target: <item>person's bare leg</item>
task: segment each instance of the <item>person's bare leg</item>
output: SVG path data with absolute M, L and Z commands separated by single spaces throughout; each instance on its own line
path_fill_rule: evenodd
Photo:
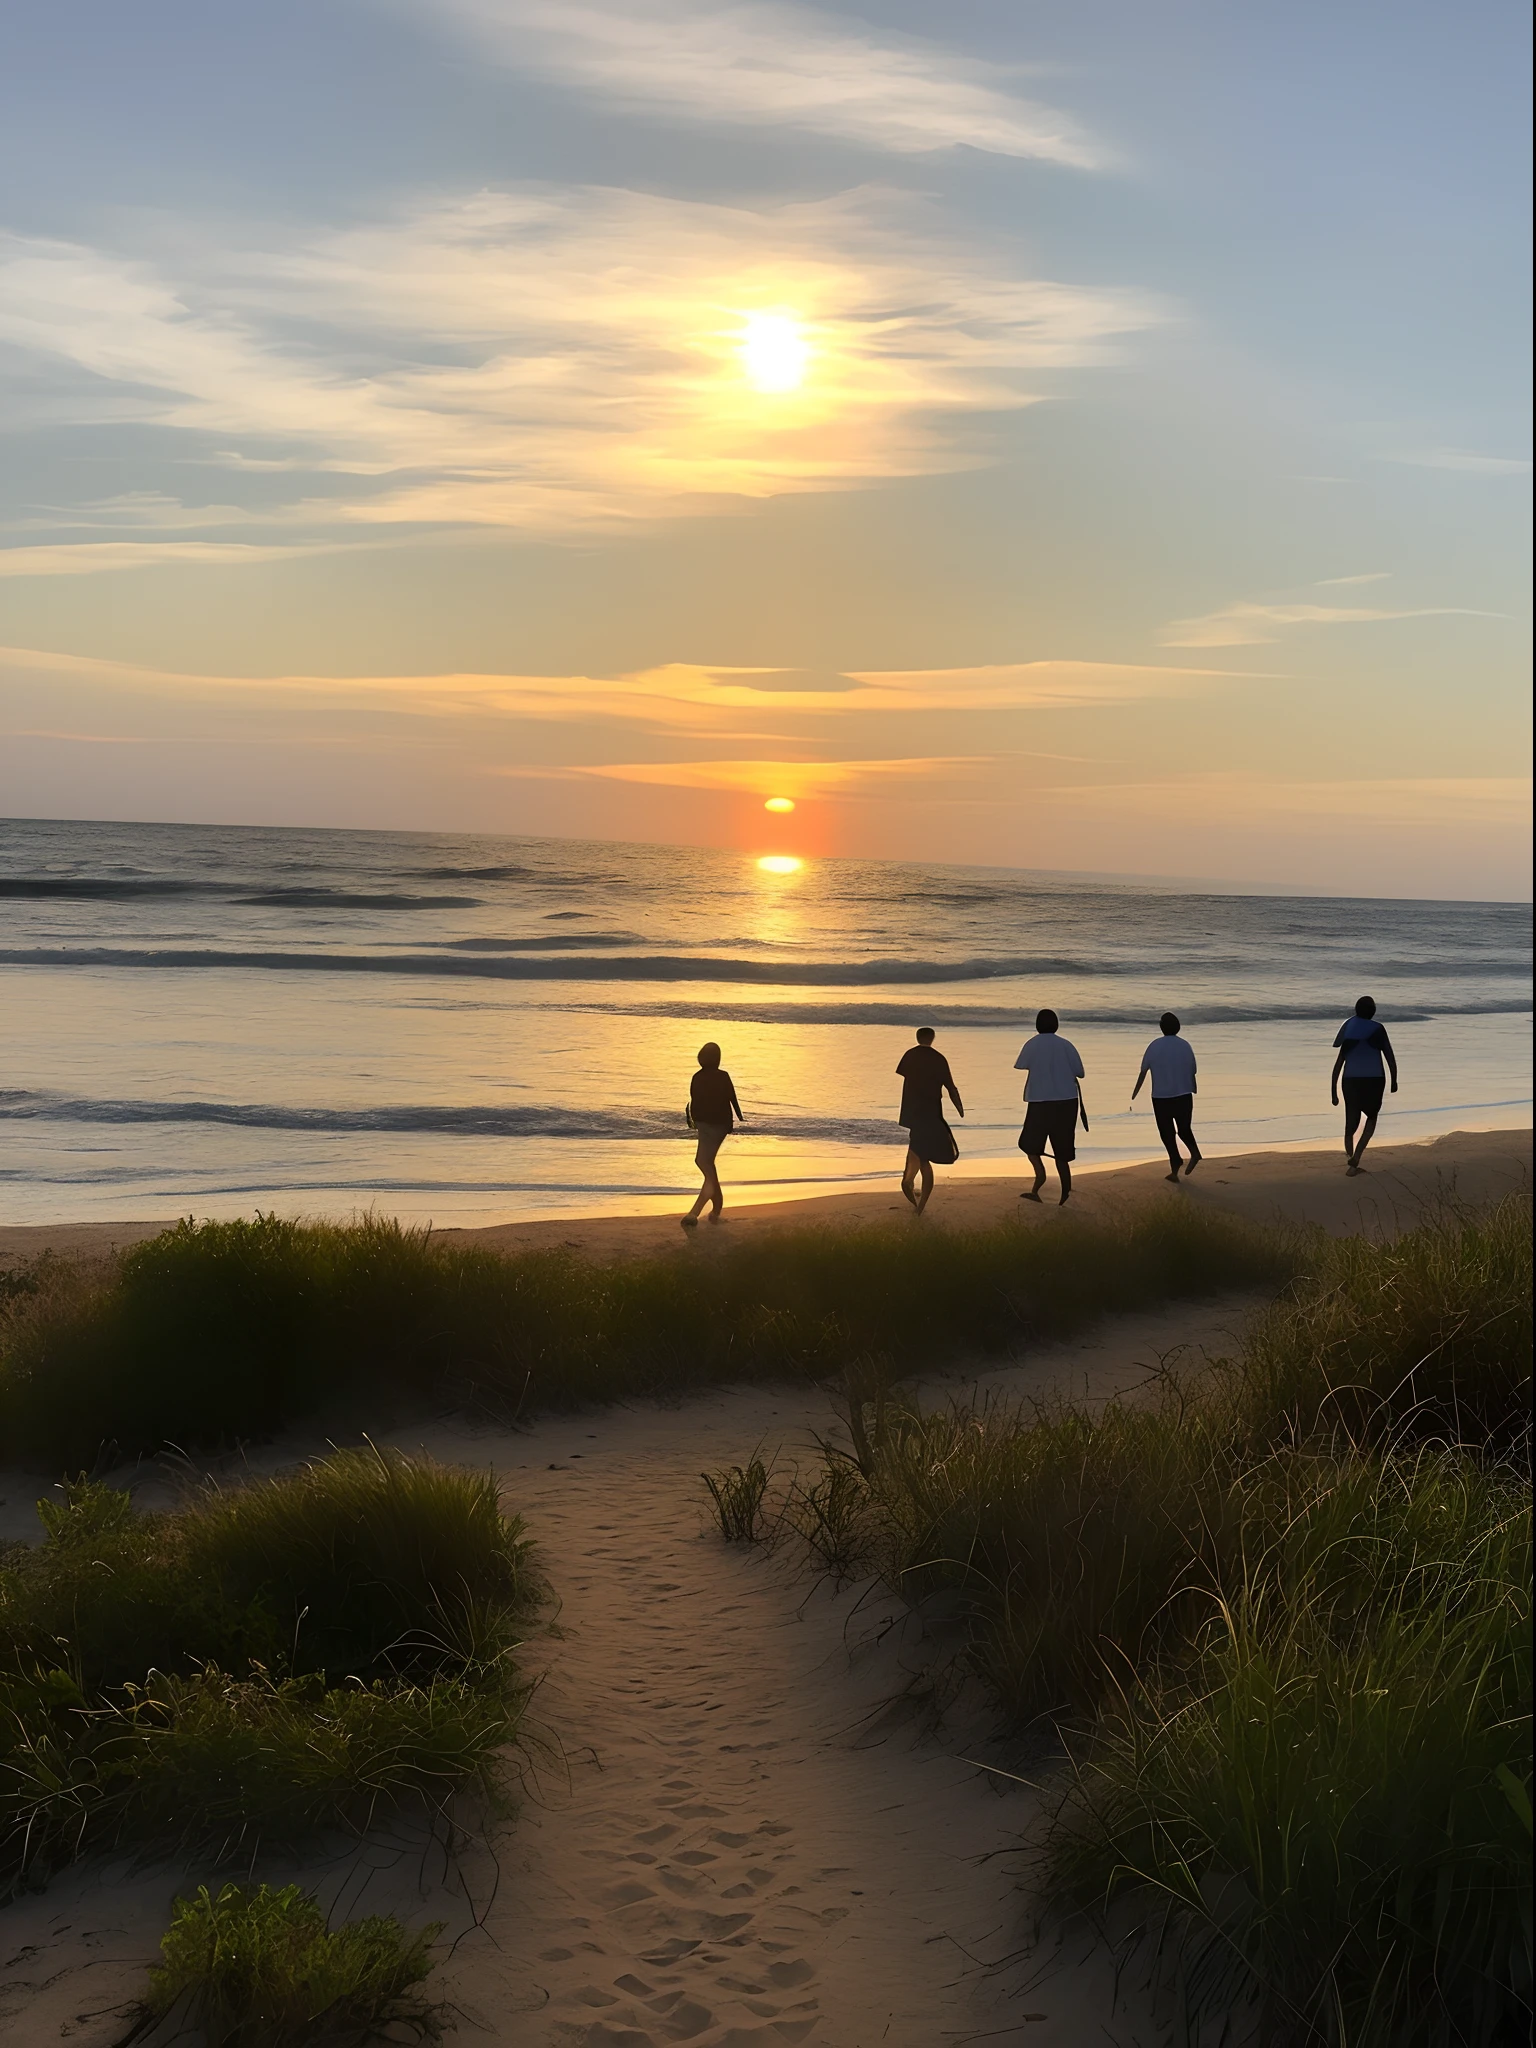
M 1362 1162 L 1366 1149 L 1375 1131 L 1377 1123 L 1377 1112 L 1371 1112 L 1366 1115 L 1361 1134 L 1353 1149 L 1350 1171 L 1357 1174 L 1365 1171 Z
M 684 1228 L 696 1227 L 700 1215 L 710 1197 L 710 1184 L 711 1176 L 700 1168 L 703 1179 L 701 1190 L 689 1212 L 681 1221 Z
M 1058 1158 L 1055 1161 L 1061 1185 L 1059 1205 L 1065 1205 L 1072 1193 L 1072 1176 L 1070 1164 Z
M 1026 1154 L 1029 1159 L 1035 1177 L 1032 1189 L 1021 1192 L 1020 1199 L 1030 1200 L 1038 1203 L 1041 1199 L 1040 1191 L 1046 1180 L 1046 1171 L 1043 1154 Z
M 934 1186 L 934 1178 L 931 1164 L 926 1161 L 920 1161 L 920 1192 L 913 1203 L 918 1216 L 923 1213 L 932 1194 Z
M 901 1192 L 906 1201 L 915 1208 L 918 1206 L 913 1185 L 921 1166 L 921 1162 L 915 1151 L 909 1147 L 904 1165 L 901 1186 Z
M 1357 1170 L 1355 1159 L 1355 1133 L 1360 1120 L 1360 1113 L 1357 1108 L 1349 1107 L 1346 1111 L 1345 1129 L 1346 1173 L 1352 1176 Z
M 705 1192 L 711 1206 L 711 1223 L 718 1223 L 721 1219 L 723 1207 L 723 1190 L 716 1170 L 712 1168 Z

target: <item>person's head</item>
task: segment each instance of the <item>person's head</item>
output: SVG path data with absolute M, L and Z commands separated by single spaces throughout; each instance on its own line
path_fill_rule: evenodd
M 1059 1028 L 1059 1018 L 1053 1010 L 1043 1009 L 1037 1015 L 1035 1027 L 1037 1033 L 1044 1034 L 1055 1033 Z
M 722 1055 L 720 1046 L 713 1042 L 707 1042 L 698 1051 L 697 1060 L 700 1067 L 710 1069 L 719 1067 Z
M 1363 996 L 1356 1001 L 1354 1008 L 1355 1014 L 1358 1018 L 1369 1020 L 1376 1015 L 1376 1005 L 1373 999 L 1367 996 Z
M 1160 1019 L 1160 1029 L 1164 1035 L 1178 1035 L 1181 1028 L 1180 1019 L 1173 1012 L 1163 1013 Z
M 916 1032 L 916 1040 L 918 1044 L 925 1047 L 933 1044 L 935 1036 L 934 1028 L 929 1027 L 921 1027 Z

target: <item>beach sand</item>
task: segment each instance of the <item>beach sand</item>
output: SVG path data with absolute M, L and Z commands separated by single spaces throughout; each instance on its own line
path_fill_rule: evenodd
M 438 1421 L 393 1432 L 400 1448 L 496 1471 L 507 1509 L 523 1515 L 557 1604 L 522 1652 L 544 1741 L 515 1818 L 449 1861 L 408 1834 L 256 1871 L 271 1882 L 302 1881 L 342 1915 L 381 1911 L 449 1923 L 438 1988 L 463 2014 L 459 2039 L 526 2048 L 780 2048 L 918 2048 L 1007 2038 L 1055 2048 L 1111 2039 L 1132 2048 L 1164 2038 L 1109 1948 L 1086 1930 L 1036 1948 L 1019 1846 L 1040 1805 L 976 1701 L 961 1698 L 932 1726 L 934 1643 L 896 1603 L 869 1585 L 836 1592 L 775 1556 L 726 1547 L 706 1519 L 700 1472 L 764 1453 L 805 1465 L 836 1422 L 827 1394 L 814 1388 L 722 1387 L 674 1404 L 634 1402 L 512 1431 Z M 19 2042 L 103 2048 L 119 2038 L 177 1893 L 214 1875 L 205 1868 L 91 1862 L 0 1912 L 0 2033 Z M 1394 1228 L 1442 1193 L 1478 1201 L 1530 1183 L 1530 1132 L 1467 1134 L 1380 1151 L 1368 1180 L 1345 1180 L 1336 1154 L 1276 1153 L 1208 1161 L 1189 1188 L 1170 1189 L 1153 1166 L 1086 1175 L 1072 1210 L 1090 1217 L 1109 1203 L 1192 1200 L 1255 1217 L 1313 1221 L 1333 1230 Z M 1230 1349 L 1248 1304 L 1238 1299 L 1140 1312 L 981 1376 L 981 1384 L 1025 1396 L 1057 1391 L 1089 1403 L 1136 1392 L 1169 1354 Z M 443 1234 L 509 1248 L 567 1243 L 596 1258 L 686 1249 L 674 1218 L 602 1218 Z M 727 1229 L 698 1232 L 699 1255 L 752 1231 L 906 1215 L 891 1191 L 739 1211 Z M 0 1254 L 99 1254 L 160 1227 L 149 1223 L 0 1232 Z M 1016 1214 L 1017 1179 L 942 1184 L 923 1229 Z M 35 1481 L 0 1473 L 0 1534 L 36 1538 Z M 147 1507 L 167 1504 L 186 1475 L 151 1464 L 117 1475 Z M 270 1473 L 326 1448 L 296 1434 L 250 1454 L 249 1470 Z M 932 1399 L 978 1382 L 952 1373 L 916 1383 Z M 1027 1209 L 1039 1228 L 1058 1211 Z
M 1127 1203 L 1172 1199 L 1216 1207 L 1260 1221 L 1309 1222 L 1336 1233 L 1398 1227 L 1445 1194 L 1464 1202 L 1482 1202 L 1531 1183 L 1532 1131 L 1452 1132 L 1429 1141 L 1372 1147 L 1366 1173 L 1353 1179 L 1343 1173 L 1342 1149 L 1257 1152 L 1205 1159 L 1191 1181 L 1170 1187 L 1164 1161 L 1076 1171 L 1069 1214 L 1090 1215 Z M 676 1213 L 549 1218 L 472 1228 L 445 1227 L 434 1234 L 451 1243 L 476 1243 L 507 1250 L 567 1247 L 601 1260 L 645 1256 L 679 1247 L 681 1202 Z M 705 1222 L 689 1240 L 701 1249 L 763 1230 L 875 1222 L 910 1214 L 899 1194 L 900 1158 L 893 1154 L 890 1188 L 809 1197 L 767 1204 L 731 1206 L 728 1149 L 722 1154 L 728 1221 L 717 1230 Z M 101 1259 L 172 1226 L 175 1217 L 145 1220 L 0 1226 L 0 1264 L 13 1264 L 48 1251 L 76 1259 Z M 967 1227 L 1015 1216 L 1042 1221 L 1055 1207 L 1054 1172 L 1040 1210 L 1017 1199 L 1030 1174 L 1022 1161 L 1019 1175 L 940 1178 L 922 1227 Z
M 1018 1843 L 1040 1807 L 978 1701 L 960 1700 L 931 1728 L 933 1643 L 891 1598 L 866 1585 L 835 1592 L 782 1557 L 727 1547 L 706 1519 L 700 1473 L 763 1449 L 784 1465 L 809 1464 L 836 1419 L 822 1391 L 736 1387 L 670 1405 L 642 1402 L 541 1422 L 518 1434 L 438 1422 L 393 1433 L 401 1449 L 496 1471 L 508 1510 L 523 1514 L 557 1604 L 520 1657 L 539 1685 L 531 1717 L 545 1742 L 514 1819 L 450 1864 L 409 1833 L 298 1862 L 272 1859 L 255 1872 L 272 1883 L 300 1880 L 344 1916 L 375 1911 L 449 1923 L 437 1989 L 465 2015 L 456 2039 L 524 2048 L 780 2048 L 939 2048 L 943 2042 L 1020 2037 L 1046 2048 L 1106 2039 L 1146 2048 L 1160 2037 L 1108 1950 L 1087 1930 L 1034 1947 Z M 19 2042 L 105 2048 L 120 2036 L 177 1894 L 215 1875 L 203 1867 L 91 1862 L 0 1911 L 0 2035 Z M 1025 1395 L 1057 1389 L 1093 1403 L 1142 1386 L 1172 1349 L 1228 1347 L 1246 1306 L 1241 1300 L 1159 1308 L 983 1375 L 982 1385 Z M 0 1474 L 6 1536 L 36 1535 L 32 1481 Z M 151 1465 L 121 1475 L 145 1506 L 169 1505 L 179 1481 Z M 326 1447 L 294 1435 L 251 1456 L 251 1472 L 276 1471 Z M 933 1399 L 978 1383 L 949 1374 L 918 1384 Z

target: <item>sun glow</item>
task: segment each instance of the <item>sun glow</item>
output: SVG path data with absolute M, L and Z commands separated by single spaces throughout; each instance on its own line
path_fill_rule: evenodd
M 765 855 L 758 859 L 757 866 L 763 872 L 775 875 L 788 875 L 799 871 L 803 864 L 799 857 L 788 855 Z
M 763 807 L 766 811 L 772 813 L 787 814 L 793 812 L 796 807 L 794 800 L 783 796 L 774 796 L 766 800 Z
M 792 315 L 756 312 L 746 315 L 739 351 L 749 380 L 760 393 L 784 393 L 800 388 L 812 352 L 800 325 Z

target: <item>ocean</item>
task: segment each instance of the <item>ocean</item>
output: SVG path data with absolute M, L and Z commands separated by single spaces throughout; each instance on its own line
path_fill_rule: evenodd
M 1015 871 L 826 859 L 774 876 L 745 854 L 654 846 L 408 833 L 0 821 L 0 1220 L 16 1223 L 277 1212 L 346 1215 L 369 1208 L 438 1224 L 668 1208 L 698 1187 L 683 1112 L 697 1045 L 717 1038 L 750 1122 L 721 1155 L 728 1199 L 763 1201 L 895 1181 L 903 1154 L 895 1065 L 917 1025 L 934 1025 L 967 1103 L 957 1174 L 1019 1171 L 1020 1076 L 1011 1064 L 1039 1006 L 1055 1007 L 1087 1067 L 1083 1166 L 1159 1156 L 1147 1095 L 1128 1104 L 1140 1057 L 1163 1009 L 1177 1010 L 1201 1063 L 1196 1129 L 1207 1153 L 1341 1142 L 1327 1092 L 1334 1033 L 1359 994 L 1372 993 L 1398 1053 L 1403 1087 L 1382 1116 L 1383 1141 L 1531 1123 L 1531 917 L 1520 905 L 1188 893 Z

